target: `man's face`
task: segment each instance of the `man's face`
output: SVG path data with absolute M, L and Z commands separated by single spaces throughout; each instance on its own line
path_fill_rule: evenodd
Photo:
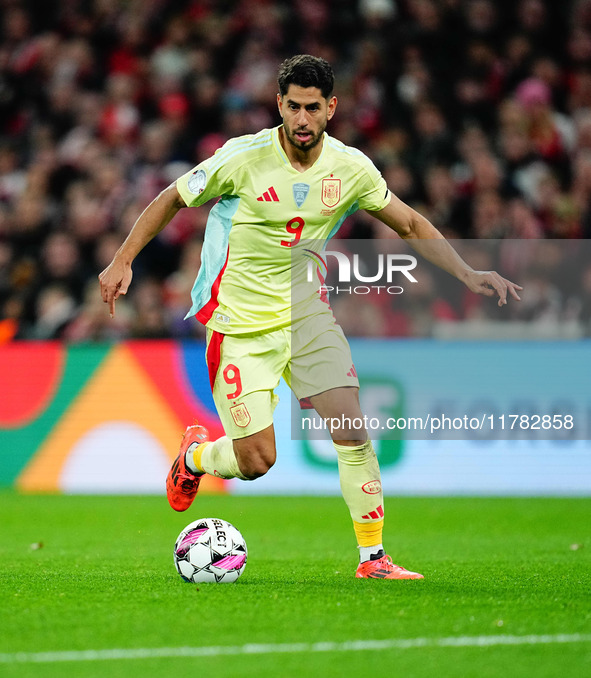
M 321 139 L 328 122 L 334 114 L 337 102 L 336 97 L 331 97 L 327 102 L 319 88 L 311 87 L 304 88 L 290 83 L 286 95 L 277 94 L 277 100 L 279 111 L 283 119 L 283 126 L 288 142 L 299 151 L 307 152 L 316 146 Z

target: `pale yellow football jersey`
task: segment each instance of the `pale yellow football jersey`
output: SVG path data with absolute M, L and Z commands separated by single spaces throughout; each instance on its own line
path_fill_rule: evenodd
M 192 306 L 186 317 L 194 315 L 209 328 L 225 334 L 242 334 L 269 330 L 291 324 L 293 311 L 293 252 L 302 244 L 312 242 L 324 245 L 339 229 L 346 217 L 359 209 L 381 210 L 389 203 L 390 197 L 385 181 L 370 159 L 358 150 L 347 146 L 324 133 L 320 157 L 305 173 L 293 169 L 280 143 L 278 127 L 230 140 L 212 156 L 178 179 L 177 188 L 187 206 L 198 206 L 215 197 L 221 197 L 209 213 L 202 253 L 202 264 L 192 290 Z M 297 302 L 306 307 L 297 309 L 297 317 L 322 311 L 326 304 L 317 292 L 315 297 Z

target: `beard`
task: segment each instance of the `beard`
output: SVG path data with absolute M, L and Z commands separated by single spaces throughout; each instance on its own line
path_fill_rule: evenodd
M 308 151 L 315 147 L 321 140 L 327 125 L 323 124 L 315 135 L 309 129 L 304 131 L 312 136 L 308 141 L 302 141 L 296 137 L 296 133 L 304 130 L 298 130 L 292 131 L 284 122 L 283 127 L 288 141 L 292 146 L 301 151 Z

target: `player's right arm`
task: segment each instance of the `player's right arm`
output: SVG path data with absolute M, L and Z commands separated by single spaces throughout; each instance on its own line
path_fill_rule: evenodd
M 159 233 L 163 230 L 181 208 L 186 206 L 185 202 L 179 193 L 175 182 L 159 194 L 146 208 L 137 220 L 129 234 L 115 255 L 112 261 L 99 275 L 100 291 L 104 302 L 108 304 L 111 317 L 115 314 L 115 301 L 122 294 L 126 294 L 132 279 L 132 263 L 141 250 Z

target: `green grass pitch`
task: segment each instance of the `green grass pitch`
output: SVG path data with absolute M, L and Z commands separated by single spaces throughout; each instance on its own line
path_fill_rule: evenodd
M 385 543 L 395 562 L 424 573 L 425 581 L 355 580 L 356 554 L 350 519 L 341 498 L 202 496 L 186 514 L 174 514 L 162 497 L 22 496 L 6 490 L 0 496 L 0 675 L 6 678 L 56 678 L 208 676 L 295 676 L 474 677 L 531 676 L 536 678 L 591 675 L 591 499 L 431 498 L 388 498 Z M 199 517 L 221 517 L 235 524 L 248 540 L 249 556 L 245 572 L 236 584 L 196 586 L 184 583 L 174 569 L 171 554 L 176 536 L 186 524 Z M 61 656 L 54 652 L 146 649 L 146 657 Z M 348 641 L 409 639 L 410 647 L 379 645 L 374 650 L 340 646 Z M 213 648 L 210 656 L 155 656 L 160 648 Z M 477 645 L 480 640 L 508 636 L 517 639 L 516 644 Z M 556 634 L 577 635 L 574 642 L 556 642 Z M 246 644 L 264 645 L 248 653 L 240 648 Z M 446 639 L 467 638 L 453 647 Z M 533 642 L 548 635 L 549 643 Z M 46 651 L 45 661 L 33 661 Z

